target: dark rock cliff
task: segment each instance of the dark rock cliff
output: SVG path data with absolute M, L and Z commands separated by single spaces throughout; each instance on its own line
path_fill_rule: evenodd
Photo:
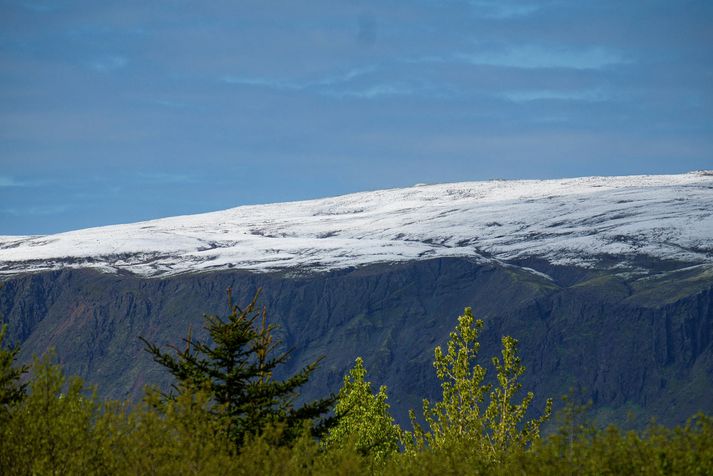
M 152 279 L 82 270 L 67 270 L 8 278 L 0 292 L 2 320 L 9 323 L 11 338 L 22 345 L 21 358 L 26 361 L 52 347 L 66 370 L 98 385 L 100 395 L 138 399 L 145 384 L 168 385 L 168 375 L 145 354 L 138 335 L 161 344 L 179 344 L 189 327 L 200 333 L 203 313 L 223 313 L 226 308 L 226 289 L 232 286 L 237 303 L 248 301 L 259 287 L 271 321 L 278 323 L 286 346 L 294 351 L 286 373 L 324 354 L 325 358 L 305 392 L 314 397 L 338 390 L 342 377 L 356 356 L 363 356 L 372 382 L 387 385 L 394 413 L 404 422 L 408 408 L 421 409 L 420 398 L 437 396 L 439 388 L 431 365 L 434 345 L 443 344 L 465 305 L 486 322 L 480 356 L 489 367 L 490 357 L 499 353 L 499 337 L 507 333 L 519 339 L 526 370 L 525 387 L 535 390 L 539 409 L 545 396 L 558 397 L 572 388 L 592 401 L 601 419 L 622 421 L 631 410 L 641 418 L 655 417 L 665 423 L 677 423 L 699 410 L 713 413 L 713 276 L 708 268 L 694 268 L 636 279 L 600 272 L 547 268 L 554 281 L 516 266 L 479 263 L 457 258 L 383 265 L 300 276 L 238 272 L 217 272 Z M 537 263 L 519 263 L 536 268 Z

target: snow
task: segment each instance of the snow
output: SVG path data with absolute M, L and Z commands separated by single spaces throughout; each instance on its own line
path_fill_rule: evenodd
M 713 264 L 713 174 L 704 171 L 678 175 L 574 178 L 558 180 L 490 181 L 427 185 L 421 184 L 408 188 L 376 191 L 308 201 L 240 207 L 218 212 L 94 228 L 44 236 L 0 236 L 0 273 L 4 275 L 72 267 L 95 268 L 111 272 L 122 270 L 146 276 L 160 276 L 223 269 L 238 269 L 258 271 L 289 270 L 323 271 L 376 263 L 458 256 L 506 261 L 536 256 L 557 265 L 598 266 L 603 255 L 613 255 L 624 261 L 638 254 L 696 264 Z

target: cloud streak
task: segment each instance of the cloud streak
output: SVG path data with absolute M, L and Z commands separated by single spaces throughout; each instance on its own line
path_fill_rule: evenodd
M 263 77 L 235 76 L 225 76 L 221 78 L 222 82 L 233 85 L 263 88 L 279 91 L 298 92 L 305 92 L 335 98 L 375 99 L 384 97 L 405 96 L 438 97 L 443 98 L 452 97 L 457 94 L 454 89 L 448 85 L 436 83 L 416 77 L 411 79 L 402 79 L 394 70 L 394 63 L 377 66 L 373 65 L 353 69 L 341 74 L 330 75 L 319 78 L 306 80 L 287 80 Z
M 576 48 L 560 46 L 547 47 L 538 45 L 521 45 L 502 48 L 482 48 L 482 51 L 470 53 L 462 52 L 456 52 L 445 55 L 430 55 L 404 59 L 404 63 L 461 63 L 465 64 L 527 69 L 551 69 L 555 68 L 581 70 L 598 70 L 631 62 L 618 52 L 602 47 Z
M 0 176 L 0 187 L 13 187 L 24 186 L 23 182 L 19 182 L 12 178 L 13 177 Z
M 17 180 L 16 178 L 9 176 L 0 176 L 0 188 L 21 187 L 37 187 L 41 186 L 46 185 L 53 181 L 45 179 L 43 180 Z
M 600 90 L 576 90 L 572 91 L 560 90 L 519 90 L 517 91 L 508 91 L 501 94 L 500 96 L 510 101 L 518 103 L 537 101 L 553 100 L 566 101 L 597 102 L 602 102 L 611 99 L 607 94 Z
M 1 210 L 3 214 L 20 217 L 28 215 L 35 216 L 42 216 L 62 214 L 68 211 L 71 207 L 67 205 L 48 205 L 44 206 L 35 206 L 18 208 L 12 207 L 8 208 L 4 208 Z
M 473 7 L 475 15 L 485 18 L 500 19 L 508 19 L 524 17 L 541 10 L 542 5 L 532 4 L 519 4 L 511 3 L 501 0 L 491 1 L 475 0 L 471 0 L 467 2 Z
M 47 13 L 51 13 L 57 11 L 58 7 L 54 5 L 51 5 L 45 2 L 39 2 L 25 1 L 20 3 L 20 6 L 27 10 L 37 13 L 43 14 Z
M 90 68 L 97 72 L 104 73 L 112 72 L 118 70 L 125 68 L 129 64 L 129 60 L 125 57 L 121 56 L 110 56 L 102 58 L 94 60 L 89 63 Z
M 420 93 L 421 89 L 405 84 L 377 84 L 361 89 L 353 89 L 325 91 L 324 95 L 342 98 L 353 98 L 372 99 L 389 96 L 408 96 Z
M 332 87 L 338 85 L 349 83 L 358 78 L 366 76 L 371 74 L 378 69 L 374 64 L 369 66 L 352 69 L 340 74 L 324 76 L 319 78 L 306 80 L 286 79 L 232 75 L 227 75 L 220 78 L 222 82 L 229 84 L 247 86 L 262 87 L 284 91 L 302 91 Z
M 185 174 L 165 173 L 155 172 L 153 173 L 139 173 L 138 178 L 140 182 L 161 185 L 173 185 L 195 183 L 201 182 L 196 177 Z

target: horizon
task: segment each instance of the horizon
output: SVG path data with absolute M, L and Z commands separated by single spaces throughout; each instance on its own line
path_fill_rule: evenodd
M 355 193 L 428 184 L 499 180 L 547 180 L 597 176 L 666 175 L 713 169 L 713 57 L 704 45 L 713 43 L 713 2 L 598 2 L 454 0 L 313 2 L 283 5 L 257 1 L 195 4 L 22 0 L 0 0 L 0 236 L 45 235 L 81 229 L 217 211 L 242 206 L 318 199 Z

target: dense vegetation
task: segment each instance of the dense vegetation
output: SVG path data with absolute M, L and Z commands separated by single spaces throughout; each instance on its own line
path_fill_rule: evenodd
M 490 379 L 479 355 L 478 337 L 484 325 L 467 308 L 460 318 L 445 348 L 435 347 L 434 367 L 443 391 L 438 401 L 424 400 L 420 418 L 412 411 L 412 429 L 402 430 L 389 414 L 387 389 L 383 386 L 374 394 L 362 358 L 357 358 L 336 398 L 330 397 L 297 405 L 299 390 L 319 362 L 314 362 L 286 380 L 273 379 L 273 371 L 289 358 L 274 340 L 264 312 L 253 301 L 244 309 L 231 305 L 228 317 L 208 316 L 205 323 L 210 339 L 201 342 L 187 335 L 183 347 L 167 353 L 148 341 L 147 349 L 176 379 L 173 391 L 166 395 L 150 387 L 140 404 L 101 400 L 76 377 L 66 378 L 51 354 L 34 360 L 27 383 L 22 381 L 26 368 L 14 365 L 17 348 L 0 349 L 0 474 L 498 474 L 713 474 L 713 418 L 699 414 L 685 425 L 672 429 L 652 424 L 643 432 L 623 432 L 615 427 L 599 428 L 583 419 L 581 406 L 566 404 L 555 429 L 543 437 L 540 428 L 550 417 L 553 402 L 549 399 L 537 418 L 526 420 L 534 396 L 530 392 L 519 398 L 519 379 L 525 370 L 520 360 L 517 340 L 503 336 L 501 356 L 491 359 L 495 377 Z M 333 416 L 324 418 L 333 404 Z

